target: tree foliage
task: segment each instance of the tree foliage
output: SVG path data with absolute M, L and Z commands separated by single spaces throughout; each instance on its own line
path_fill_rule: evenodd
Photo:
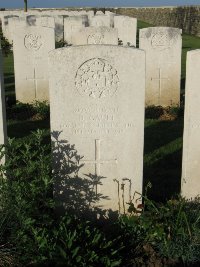
M 24 0 L 24 12 L 27 12 L 28 8 L 28 5 L 27 0 Z

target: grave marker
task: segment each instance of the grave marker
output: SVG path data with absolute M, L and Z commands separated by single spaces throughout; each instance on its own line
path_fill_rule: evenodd
M 122 42 L 123 46 L 132 46 L 136 47 L 136 43 L 137 25 L 137 19 L 126 16 L 114 16 L 114 29 L 115 27 L 118 31 L 118 37 Z
M 182 193 L 183 197 L 189 198 L 194 198 L 199 195 L 200 197 L 200 176 L 199 178 L 200 170 L 200 147 L 199 143 L 200 131 L 200 114 L 199 110 L 200 104 L 200 93 L 199 89 L 200 83 L 200 49 L 195 50 L 187 52 L 186 82 L 185 97 L 185 107 L 184 124 L 183 147 L 182 175 Z
M 106 209 L 119 210 L 123 212 L 123 203 L 129 202 L 135 191 L 142 193 L 143 140 L 144 130 L 144 108 L 145 86 L 145 54 L 142 50 L 108 45 L 87 45 L 83 46 L 76 46 L 55 50 L 50 53 L 49 65 L 50 85 L 51 121 L 51 132 L 56 133 L 61 132 L 58 140 L 67 140 L 70 144 L 74 144 L 79 154 L 84 156 L 80 163 L 85 163 L 79 173 L 83 176 L 90 173 L 96 176 L 103 176 L 102 184 L 96 187 L 97 193 L 109 198 L 101 199 L 100 203 L 101 209 Z M 55 186 L 55 196 L 59 199 L 63 199 L 65 189 L 60 190 L 60 185 Z M 122 185 L 122 189 L 118 190 L 118 184 Z
M 181 55 L 182 45 L 181 30 L 176 28 L 164 27 L 149 27 L 151 28 L 140 29 L 140 48 L 146 51 L 146 99 L 145 101 L 147 106 L 155 105 L 156 106 L 176 106 L 180 104 L 180 89 L 181 67 Z
M 1 48 L 1 42 L 0 44 L 0 145 L 5 144 L 7 136 L 6 118 L 6 114 L 5 99 L 4 85 L 3 76 L 3 60 Z M 4 161 L 4 159 L 2 159 L 1 163 L 5 162 Z
M 23 21 L 19 21 L 13 33 L 14 66 L 15 70 L 15 79 L 16 99 L 21 102 L 29 103 L 35 100 L 43 101 L 49 99 L 49 94 L 48 69 L 48 52 L 55 49 L 55 29 L 48 26 L 53 18 L 45 18 L 42 17 L 38 19 L 37 23 L 41 22 L 43 26 L 29 26 Z M 45 20 L 47 24 L 45 27 Z
M 72 36 L 76 33 L 81 29 L 85 27 L 86 27 L 86 20 L 85 16 L 71 16 L 69 17 L 65 17 L 64 20 L 64 39 L 67 44 L 71 45 L 73 43 L 72 40 Z
M 118 34 L 116 29 L 114 29 L 106 27 L 85 27 L 87 28 L 80 29 L 77 33 L 72 36 L 72 43 L 75 45 L 98 44 L 103 44 L 118 45 Z
M 89 25 L 93 27 L 102 27 L 100 26 L 110 27 L 111 23 L 111 21 L 110 16 L 106 15 L 96 15 L 90 18 L 90 23 Z

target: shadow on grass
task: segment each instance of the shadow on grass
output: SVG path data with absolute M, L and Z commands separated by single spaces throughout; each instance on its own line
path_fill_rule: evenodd
M 148 197 L 154 200 L 163 202 L 172 197 L 180 193 L 181 179 L 182 153 L 183 120 L 184 119 L 179 119 L 174 121 L 161 121 L 148 126 L 145 130 L 144 155 L 144 170 L 143 174 L 144 180 L 143 188 L 145 188 L 148 182 L 151 182 L 152 186 L 148 193 Z
M 185 89 L 185 85 L 186 79 L 185 78 L 181 78 L 181 89 L 184 90 Z
M 144 138 L 144 154 L 146 154 L 154 151 L 154 150 L 159 148 L 178 138 L 183 136 L 183 118 L 172 121 L 157 121 L 156 119 L 156 123 L 153 123 L 145 127 Z
M 15 78 L 13 73 L 8 73 L 4 74 L 4 81 L 5 85 L 8 84 L 13 83 L 14 85 L 15 81 Z
M 153 200 L 161 202 L 165 202 L 167 200 L 180 193 L 181 181 L 181 176 L 182 156 L 182 149 L 179 150 L 171 154 L 167 155 L 160 160 L 149 166 L 144 166 L 144 183 L 143 187 L 145 188 L 148 182 L 151 182 L 152 186 L 148 193 L 148 197 Z
M 11 93 L 15 94 L 15 85 L 13 84 L 8 84 L 10 85 L 5 85 L 5 92 L 6 94 Z
M 40 120 L 36 121 L 10 121 L 7 127 L 8 135 L 9 138 L 22 138 L 27 136 L 31 134 L 31 132 L 36 130 L 39 129 L 44 129 L 49 130 L 50 128 L 50 124 L 49 120 Z
M 190 46 L 182 46 L 182 49 L 192 49 L 192 47 Z

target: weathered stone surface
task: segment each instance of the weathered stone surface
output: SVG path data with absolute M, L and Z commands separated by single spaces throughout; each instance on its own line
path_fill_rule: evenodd
M 26 21 L 26 23 L 30 26 L 36 26 L 36 20 L 37 16 L 35 15 L 24 15 L 24 17 Z
M 45 27 L 39 26 L 26 26 L 22 21 L 22 26 L 17 26 L 13 35 L 14 64 L 15 72 L 15 80 L 16 100 L 23 102 L 31 102 L 35 100 L 40 100 L 40 101 L 49 99 L 48 84 L 48 52 L 55 48 L 55 32 L 54 28 Z
M 152 105 L 170 106 L 174 106 L 179 105 L 180 101 L 180 89 L 181 67 L 181 55 L 182 45 L 181 30 L 176 28 L 164 27 L 149 27 L 151 28 L 140 29 L 140 36 L 139 45 L 141 49 L 145 50 L 146 54 L 146 99 L 145 101 L 147 106 Z
M 110 18 L 110 27 L 112 27 L 113 29 L 114 25 L 114 18 L 116 14 L 112 12 L 108 11 L 105 11 L 105 15 L 109 16 Z
M 129 201 L 135 191 L 142 193 L 143 140 L 144 130 L 144 108 L 145 86 L 145 52 L 137 49 L 106 45 L 85 45 L 53 50 L 50 54 L 49 65 L 50 89 L 51 117 L 51 131 L 54 136 L 59 132 L 61 132 L 58 140 L 68 140 L 70 144 L 74 144 L 80 155 L 85 157 L 79 162 L 85 166 L 81 168 L 79 173 L 86 178 L 85 174 L 94 174 L 95 176 L 102 176 L 107 178 L 101 180 L 102 184 L 96 187 L 97 193 L 108 197 L 108 199 L 101 199 L 100 204 L 102 209 L 120 210 L 121 213 Z M 66 192 L 62 182 L 56 184 L 55 192 L 55 196 L 63 201 L 64 206 Z M 53 155 L 59 158 L 59 155 Z
M 64 17 L 61 15 L 54 15 L 55 23 L 55 37 L 56 41 L 63 41 L 64 39 Z
M 36 26 L 46 27 L 51 28 L 55 28 L 55 21 L 54 17 L 49 16 L 45 15 L 47 16 L 41 16 L 36 18 L 35 25 Z
M 92 16 L 90 19 L 89 25 L 93 27 L 99 27 L 101 26 L 110 27 L 111 21 L 110 16 L 106 15 L 94 15 L 96 16 Z
M 76 45 L 95 44 L 103 44 L 118 45 L 118 34 L 117 29 L 114 29 L 106 27 L 85 27 L 77 32 L 73 37 L 72 35 L 72 44 Z
M 100 10 L 98 10 L 95 15 L 104 15 L 104 13 Z
M 200 114 L 199 110 L 200 104 L 200 93 L 199 89 L 200 83 L 200 49 L 194 50 L 187 53 L 186 83 L 185 96 L 185 107 L 184 126 L 183 149 L 182 175 L 182 195 L 187 198 L 194 198 L 198 195 L 200 195 L 200 143 L 199 139 L 200 135 Z
M 127 45 L 136 47 L 136 43 L 137 27 L 137 19 L 126 16 L 114 16 L 114 26 L 118 31 L 118 36 L 119 40 L 121 40 L 123 45 L 126 46 L 128 46 Z
M 19 17 L 14 15 L 10 15 L 8 16 L 3 16 L 1 17 L 2 25 L 2 30 L 4 37 L 10 42 L 8 43 L 12 43 L 13 40 L 12 39 L 11 29 L 10 28 L 9 21 L 12 17 L 12 19 L 17 18 Z
M 70 17 L 65 17 L 64 20 L 64 39 L 67 44 L 72 44 L 72 36 L 76 33 L 81 29 L 85 27 L 86 27 L 86 21 L 85 16 L 72 16 Z
M 7 136 L 6 118 L 5 98 L 4 88 L 3 73 L 3 60 L 1 48 L 1 42 L 0 44 L 0 144 L 5 144 L 5 143 Z M 0 162 L 1 163 L 3 163 L 4 159 Z

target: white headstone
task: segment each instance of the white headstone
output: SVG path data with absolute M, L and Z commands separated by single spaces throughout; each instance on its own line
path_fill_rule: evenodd
M 122 44 L 125 46 L 132 46 L 136 47 L 136 43 L 137 27 L 137 19 L 135 18 L 130 17 L 126 16 L 114 16 L 114 29 L 115 27 L 118 31 L 118 37 L 121 42 L 122 40 Z
M 77 32 L 73 37 L 72 35 L 72 44 L 77 45 L 96 44 L 103 44 L 118 45 L 118 34 L 116 29 L 114 29 L 106 27 L 85 27 Z
M 0 44 L 0 145 L 5 144 L 7 136 L 6 118 L 6 114 L 5 99 L 4 85 L 3 76 L 3 60 L 1 48 L 1 42 Z M 3 163 L 3 159 L 2 161 L 1 163 Z
M 54 15 L 55 21 L 55 33 L 56 37 L 55 37 L 58 42 L 63 40 L 64 38 L 64 17 L 61 15 Z
M 17 26 L 13 35 L 14 64 L 15 74 L 15 81 L 16 99 L 21 102 L 31 102 L 35 100 L 39 100 L 41 101 L 49 99 L 48 72 L 47 68 L 48 66 L 48 55 L 49 51 L 55 49 L 55 29 L 53 28 L 41 26 L 28 26 L 23 24 L 22 22 L 22 26 Z
M 139 47 L 144 50 L 145 50 L 146 54 L 146 105 L 148 106 L 152 105 L 159 106 L 174 106 L 179 105 L 180 101 L 180 90 L 181 68 L 181 55 L 182 45 L 181 30 L 177 28 L 163 27 L 151 27 L 149 28 L 141 29 L 140 34 Z
M 8 43 L 12 43 L 13 39 L 12 38 L 12 27 L 11 29 L 9 21 L 10 19 L 19 18 L 19 17 L 14 15 L 10 15 L 8 16 L 3 16 L 2 19 L 2 30 L 4 37 L 10 42 Z
M 96 191 L 109 199 L 101 199 L 100 204 L 103 209 L 108 209 L 124 211 L 124 205 L 126 206 L 135 191 L 142 193 L 143 146 L 144 124 L 145 71 L 145 52 L 138 49 L 126 48 L 117 46 L 103 45 L 87 45 L 85 46 L 73 46 L 68 48 L 56 49 L 50 53 L 49 67 L 50 83 L 51 123 L 51 132 L 57 133 L 60 132 L 59 140 L 68 140 L 70 144 L 74 144 L 80 155 L 85 157 L 79 162 L 85 166 L 81 168 L 79 173 L 86 178 L 85 174 L 92 174 L 106 178 L 101 180 L 102 184 L 97 186 Z M 63 200 L 65 192 L 65 188 L 59 192 L 60 184 L 55 189 L 55 196 Z
M 104 13 L 100 10 L 98 10 L 95 15 L 104 15 Z
M 26 21 L 26 23 L 30 26 L 36 26 L 37 15 L 36 17 L 36 15 L 32 15 L 28 14 L 30 15 L 25 15 L 24 17 Z
M 109 16 L 110 18 L 110 27 L 112 27 L 113 29 L 114 25 L 114 17 L 117 15 L 114 13 L 109 11 L 105 11 L 105 15 Z
M 199 111 L 200 103 L 200 49 L 196 50 L 190 51 L 187 54 L 186 82 L 185 97 L 185 108 L 184 125 L 183 148 L 182 176 L 182 195 L 187 198 L 195 198 L 198 194 L 200 197 L 200 133 L 200 109 Z
M 85 27 L 86 25 L 85 26 L 86 21 L 85 20 L 85 16 L 72 16 L 70 17 L 65 17 L 64 20 L 64 39 L 67 44 L 72 44 L 72 36 L 76 33 L 81 29 Z
M 90 26 L 97 27 L 103 26 L 108 27 L 110 27 L 111 22 L 110 20 L 110 16 L 106 15 L 96 15 L 90 18 Z
M 41 17 L 37 17 L 36 20 L 35 25 L 38 26 L 51 28 L 55 28 L 55 21 L 54 17 L 48 16 L 39 16 Z

